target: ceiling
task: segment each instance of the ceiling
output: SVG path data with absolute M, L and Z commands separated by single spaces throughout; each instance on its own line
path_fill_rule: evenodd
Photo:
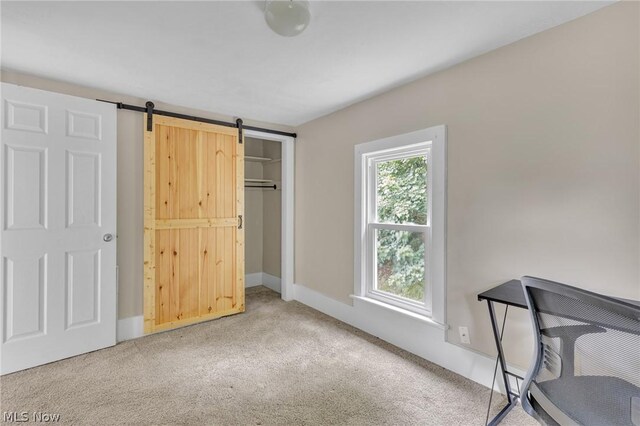
M 307 30 L 298 37 L 286 38 L 273 34 L 264 21 L 262 1 L 196 2 L 1 2 L 2 68 L 172 104 L 250 119 L 295 126 L 372 96 L 381 92 L 586 14 L 611 3 L 584 1 L 484 2 L 324 1 L 310 3 L 312 20 Z

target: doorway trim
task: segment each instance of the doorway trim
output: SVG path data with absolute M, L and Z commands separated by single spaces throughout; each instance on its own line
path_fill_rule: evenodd
M 281 200 L 282 206 L 281 229 L 281 296 L 282 300 L 289 301 L 293 300 L 294 260 L 294 154 L 295 137 L 276 134 L 244 128 L 244 136 L 260 139 L 278 142 L 282 143 L 282 165 L 281 163 L 282 195 Z

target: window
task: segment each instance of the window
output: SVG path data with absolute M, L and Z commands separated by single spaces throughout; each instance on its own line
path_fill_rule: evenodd
M 435 321 L 444 323 L 444 237 L 445 133 L 444 125 L 420 131 L 358 145 L 355 149 L 356 183 L 356 274 L 355 295 L 430 317 Z

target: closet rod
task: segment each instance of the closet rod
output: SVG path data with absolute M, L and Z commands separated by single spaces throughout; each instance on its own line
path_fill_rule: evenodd
M 243 125 L 241 121 L 235 123 L 188 115 L 155 109 L 153 102 L 147 102 L 145 107 L 143 107 L 112 101 L 100 99 L 96 99 L 97 101 L 115 104 L 118 109 L 122 109 L 146 113 L 149 113 L 149 120 L 154 114 L 200 122 L 219 125 L 227 127 L 238 128 L 240 124 L 244 130 L 251 130 L 258 131 L 285 136 L 296 138 L 298 134 L 253 126 Z M 147 129 L 150 130 L 150 120 L 147 124 Z
M 275 185 L 262 186 L 258 185 L 245 185 L 245 188 L 259 188 L 268 189 L 272 189 L 276 190 L 277 189 L 277 185 L 273 184 Z

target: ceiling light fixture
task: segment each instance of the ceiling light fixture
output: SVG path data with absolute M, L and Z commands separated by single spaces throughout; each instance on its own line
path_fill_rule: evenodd
M 295 36 L 303 32 L 307 27 L 310 21 L 309 2 L 306 0 L 266 0 L 265 11 L 265 19 L 270 28 L 276 33 L 282 36 L 289 37 Z

